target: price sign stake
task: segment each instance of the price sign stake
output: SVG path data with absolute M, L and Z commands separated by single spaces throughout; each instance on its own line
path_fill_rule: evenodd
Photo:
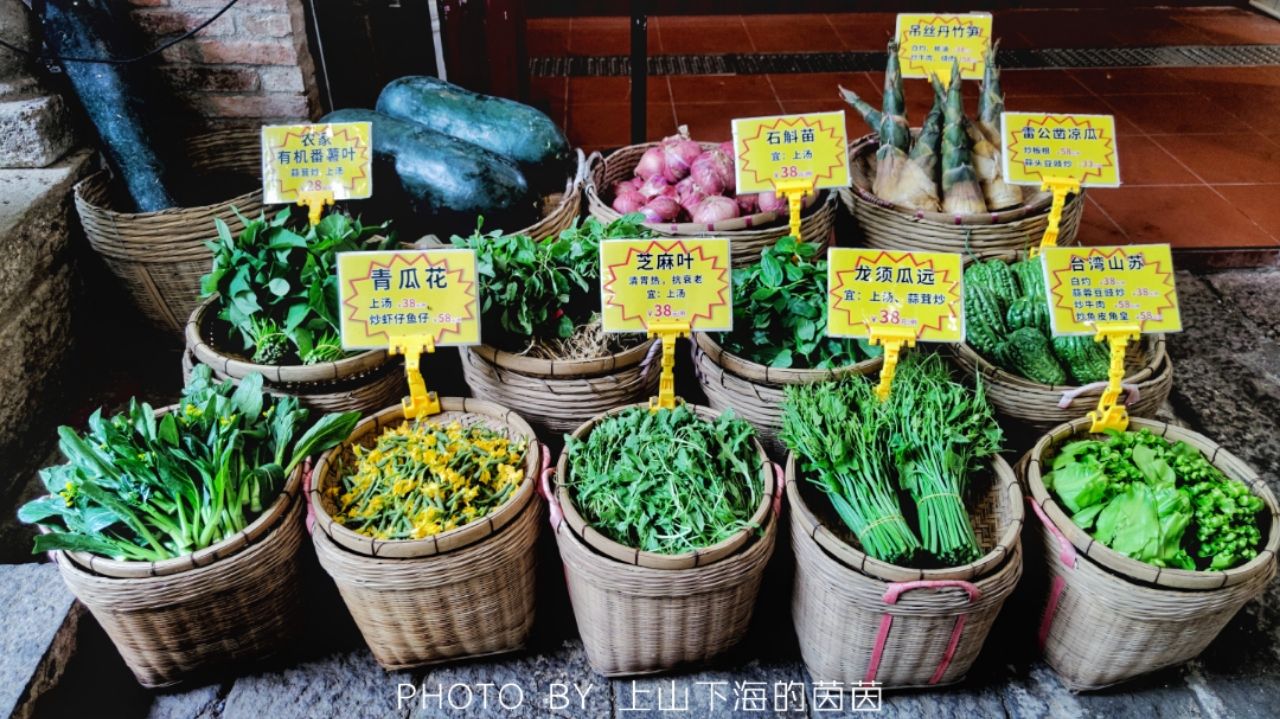
M 801 241 L 800 216 L 804 197 L 824 188 L 850 186 L 850 177 L 844 113 L 842 111 L 810 114 L 733 119 L 732 124 L 734 141 L 736 184 L 738 194 L 772 191 L 788 197 L 791 235 Z
M 847 248 L 830 248 L 829 253 L 828 300 L 828 336 L 865 338 L 885 348 L 877 394 L 882 401 L 888 398 L 902 347 L 915 347 L 916 341 L 960 343 L 964 338 L 964 317 L 961 255 L 932 252 L 900 252 Z
M 676 338 L 690 336 L 690 331 L 728 331 L 732 329 L 731 258 L 729 240 L 706 238 L 674 239 L 656 238 L 606 240 L 601 242 L 602 324 L 606 332 L 646 332 L 649 337 L 660 337 L 663 352 L 658 397 L 650 400 L 651 410 L 675 408 L 674 371 Z
M 336 200 L 369 198 L 372 192 L 372 126 L 367 122 L 263 126 L 261 138 L 264 199 L 267 204 L 295 203 L 308 208 L 308 219 L 312 225 L 318 224 L 324 207 L 333 205 Z
M 344 350 L 387 348 L 390 354 L 404 354 L 410 396 L 402 401 L 406 418 L 423 417 L 438 413 L 440 409 L 437 393 L 427 391 L 420 369 L 420 354 L 434 352 L 438 345 L 473 345 L 481 343 L 475 251 L 460 248 L 404 251 L 348 252 L 338 254 L 340 329 Z
M 1114 117 L 1109 115 L 1087 115 L 1007 112 L 1001 115 L 1002 155 L 1004 159 L 1004 177 L 1010 184 L 1039 185 L 1041 190 L 1050 190 L 1053 194 L 1047 227 L 1039 247 L 1056 246 L 1060 230 L 1061 216 L 1068 194 L 1079 193 L 1081 187 L 1118 187 L 1120 183 Z M 1038 251 L 1033 247 L 1032 256 Z
M 1129 419 L 1125 405 L 1119 402 L 1125 370 L 1124 361 L 1128 344 L 1144 333 L 1182 331 L 1170 247 L 1166 244 L 1082 248 L 1044 247 L 1041 253 L 1048 297 L 1051 326 L 1053 335 L 1093 335 L 1096 342 L 1108 341 L 1110 350 L 1110 363 L 1107 386 L 1095 411 L 1089 413 L 1094 433 L 1110 429 L 1125 430 Z

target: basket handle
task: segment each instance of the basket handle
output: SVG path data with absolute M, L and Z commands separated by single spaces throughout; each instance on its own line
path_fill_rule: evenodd
M 903 593 L 918 589 L 933 589 L 956 588 L 964 590 L 968 596 L 970 604 L 982 597 L 981 589 L 968 581 L 960 580 L 914 580 L 916 581 L 891 583 L 883 596 L 883 600 L 888 604 L 896 604 Z
M 1037 642 L 1042 653 L 1047 642 L 1061 597 L 1066 587 L 1065 577 L 1060 574 L 1053 578 L 1041 622 L 1037 634 Z M 1060 547 L 1059 557 L 1065 567 L 1074 570 L 1078 557 L 1075 548 L 1065 536 L 1047 517 L 1041 507 L 1028 495 L 1027 500 L 1031 505 L 1034 512 L 1059 543 Z
M 564 516 L 558 500 L 551 486 L 551 479 L 556 470 L 550 466 L 550 449 L 545 444 L 541 444 L 542 450 L 542 466 L 539 483 L 540 492 L 548 504 L 549 510 L 549 520 L 554 531 L 558 531 L 564 520 Z
M 1096 389 L 1105 389 L 1108 385 L 1107 381 L 1092 383 L 1071 389 L 1063 391 L 1061 398 L 1057 404 L 1059 408 L 1065 409 L 1069 408 L 1071 402 L 1084 393 Z M 1138 384 L 1122 383 L 1121 388 L 1127 392 L 1124 402 L 1125 406 L 1129 406 L 1139 401 L 1140 393 Z
M 568 192 L 581 187 L 587 180 L 589 176 L 588 167 L 588 159 L 581 148 L 576 148 L 575 150 L 577 161 L 575 172 L 570 185 L 567 189 Z M 592 155 L 599 155 L 599 152 L 593 152 Z
M 1069 540 L 1046 515 L 1041 507 L 1031 496 L 1027 496 L 1026 500 L 1031 506 L 1033 511 L 1051 534 L 1056 538 L 1060 548 L 1059 557 L 1063 565 L 1069 569 L 1074 569 L 1076 565 L 1078 556 L 1075 548 Z
M 306 527 L 308 534 L 313 533 L 316 522 L 315 510 L 310 498 L 312 484 L 313 468 L 312 458 L 309 456 L 304 459 L 302 470 L 302 497 L 306 507 Z
M 781 465 L 777 462 L 770 462 L 774 471 L 775 479 L 774 496 L 772 505 L 775 517 L 781 518 L 782 505 L 784 489 L 784 471 Z
M 598 151 L 594 151 L 586 156 L 585 162 L 580 162 L 579 167 L 579 174 L 578 178 L 582 185 L 589 189 L 593 193 L 598 194 L 599 190 L 596 188 L 594 179 L 595 175 L 594 171 L 595 167 L 604 162 L 604 157 L 602 153 Z M 579 154 L 581 157 L 581 150 L 579 149 Z
M 896 604 L 902 594 L 917 589 L 959 588 L 965 591 L 971 603 L 981 597 L 982 592 L 975 584 L 961 580 L 915 580 L 917 581 L 891 583 L 883 598 L 887 604 Z M 933 685 L 938 684 L 943 678 L 956 652 L 967 621 L 967 614 L 960 614 L 955 621 L 950 639 L 935 671 L 927 683 Z M 875 681 L 893 622 L 893 615 L 887 611 L 882 617 L 864 681 Z

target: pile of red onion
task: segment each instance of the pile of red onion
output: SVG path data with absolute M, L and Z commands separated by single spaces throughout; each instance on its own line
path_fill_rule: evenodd
M 682 133 L 666 138 L 643 154 L 635 169 L 635 178 L 614 183 L 612 209 L 624 214 L 640 211 L 650 223 L 690 222 L 708 224 L 758 213 L 775 213 L 785 215 L 788 211 L 787 200 L 771 192 L 737 196 L 732 143 L 726 142 L 704 151 L 699 144 Z M 806 208 L 812 204 L 814 195 L 805 196 L 804 204 Z

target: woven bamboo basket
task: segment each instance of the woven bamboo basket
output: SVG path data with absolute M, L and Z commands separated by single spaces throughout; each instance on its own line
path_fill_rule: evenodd
M 305 365 L 264 365 L 253 363 L 215 346 L 227 344 L 225 326 L 218 320 L 214 305 L 216 296 L 203 301 L 193 312 L 185 328 L 186 350 L 183 354 L 184 378 L 189 377 L 191 368 L 196 362 L 210 366 L 217 378 L 237 382 L 253 372 L 264 376 L 264 390 L 276 395 L 289 395 L 298 397 L 301 404 L 318 411 L 350 411 L 372 412 L 397 402 L 406 392 L 404 376 L 398 362 L 393 361 L 384 350 L 368 351 L 336 361 Z
M 757 429 L 760 441 L 771 456 L 780 459 L 786 456 L 786 447 L 778 437 L 782 424 L 782 406 L 787 385 L 816 383 L 850 375 L 866 375 L 879 372 L 883 360 L 879 356 L 837 369 L 780 369 L 767 367 L 744 359 L 726 351 L 707 333 L 696 333 L 692 345 L 695 373 L 711 407 L 719 412 L 732 407 L 734 412 L 748 421 Z
M 747 531 L 700 553 L 666 557 L 619 546 L 593 530 L 580 533 L 569 518 L 565 490 L 550 486 L 550 472 L 544 473 L 543 491 L 551 507 L 551 521 L 564 565 L 566 581 L 578 626 L 591 667 L 603 676 L 624 676 L 657 673 L 707 661 L 738 643 L 748 628 L 764 570 L 774 548 L 780 505 L 779 486 L 762 448 L 758 447 L 765 483 L 761 506 L 755 515 L 763 530 Z M 562 455 L 556 472 L 562 477 L 567 470 L 567 455 Z M 583 425 L 575 435 L 582 437 L 595 425 L 594 420 Z M 717 414 L 698 406 L 698 414 L 711 419 Z
M 873 559 L 861 551 L 856 539 L 840 522 L 817 487 L 797 477 L 794 457 L 789 457 L 786 472 L 787 498 L 792 508 L 791 533 L 797 563 L 792 612 L 803 660 L 815 681 L 835 681 L 846 687 L 855 682 L 879 682 L 886 687 L 937 687 L 961 681 L 974 662 L 999 611 L 1021 577 L 1022 562 L 1019 536 L 1023 521 L 1022 495 L 1012 468 L 998 456 L 993 459 L 989 476 L 975 478 L 975 492 L 982 492 L 970 518 L 985 554 L 973 564 L 952 568 L 923 570 L 893 565 Z
M 245 177 L 245 188 L 257 188 L 215 204 L 147 213 L 120 212 L 112 196 L 110 177 L 105 171 L 94 173 L 74 186 L 75 205 L 90 245 L 122 282 L 146 317 L 163 328 L 179 332 L 199 301 L 201 276 L 209 272 L 212 256 L 205 243 L 216 239 L 214 218 L 221 218 L 235 234 L 244 227 L 231 208 L 237 208 L 245 217 L 256 217 L 263 209 L 259 178 L 261 160 L 258 134 L 239 131 L 221 131 L 193 138 L 186 148 L 195 173 L 224 173 Z
M 1265 503 L 1264 547 L 1255 558 L 1241 566 L 1219 572 L 1163 569 L 1124 556 L 1093 540 L 1089 533 L 1075 525 L 1046 489 L 1042 474 L 1057 447 L 1069 440 L 1089 436 L 1090 421 L 1082 418 L 1059 426 L 1041 438 L 1024 459 L 1023 474 L 1031 494 L 1028 499 L 1040 521 L 1050 582 L 1038 638 L 1046 661 L 1072 690 L 1098 689 L 1189 660 L 1202 652 L 1243 605 L 1262 594 L 1276 574 L 1276 553 L 1280 545 L 1280 510 L 1269 486 L 1247 464 L 1201 434 L 1162 422 L 1134 417 L 1129 430 L 1148 429 L 1158 435 L 1193 446 L 1227 476 L 1246 483 Z
M 875 135 L 867 135 L 849 146 L 852 187 L 840 189 L 841 201 L 858 222 L 866 246 L 880 249 L 978 253 L 1024 249 L 1040 242 L 1047 226 L 1052 193 L 1035 192 L 1019 207 L 980 214 L 960 216 L 939 212 L 925 212 L 889 203 L 870 192 L 875 170 L 868 164 L 879 145 Z M 1059 246 L 1074 244 L 1085 205 L 1082 193 L 1068 197 L 1060 224 Z
M 301 495 L 301 472 L 293 472 L 277 500 L 241 532 L 194 554 L 159 562 L 118 561 L 82 552 L 51 552 L 69 589 L 94 615 L 140 683 L 147 687 L 169 686 L 219 667 L 228 667 L 270 656 L 286 648 L 300 628 L 300 576 L 296 555 L 303 538 L 304 501 Z
M 538 430 L 555 435 L 571 432 L 587 420 L 618 407 L 635 403 L 656 393 L 660 375 L 660 345 L 653 339 L 606 357 L 588 360 L 560 361 L 541 359 L 502 351 L 487 345 L 460 348 L 464 377 L 473 395 L 502 405 L 520 408 L 521 414 Z
M 953 361 L 969 375 L 981 375 L 988 400 L 1001 416 L 1019 421 L 1040 432 L 1079 418 L 1096 407 L 1107 385 L 1105 381 L 1082 386 L 1070 385 L 1057 386 L 1040 384 L 997 366 L 978 353 L 965 342 L 950 346 Z M 1170 394 L 1173 383 L 1172 361 L 1167 352 L 1165 335 L 1142 335 L 1140 342 L 1128 344 L 1125 361 L 1126 371 L 1122 386 L 1127 410 L 1131 416 L 1150 417 L 1157 413 Z M 1019 258 L 1017 252 L 999 252 L 984 257 L 1012 262 Z
M 666 237 L 711 235 L 730 239 L 733 267 L 744 267 L 758 261 L 761 251 L 789 233 L 788 218 L 771 212 L 752 215 L 711 224 L 685 223 L 645 224 L 657 234 Z M 635 167 L 642 155 L 657 142 L 623 147 L 600 160 L 596 155 L 588 162 L 588 179 L 585 189 L 588 212 L 602 222 L 609 223 L 623 216 L 610 206 L 608 199 L 616 182 L 633 177 Z M 834 191 L 822 191 L 815 203 L 802 214 L 801 232 L 803 239 L 825 249 L 832 241 L 838 200 Z M 705 150 L 715 147 L 717 143 L 700 143 Z
M 355 445 L 372 446 L 385 428 L 400 426 L 405 420 L 401 407 L 388 408 L 362 421 L 345 443 L 324 455 L 316 465 L 308 495 L 315 524 L 311 535 L 320 563 L 331 576 L 377 661 L 388 671 L 514 651 L 524 647 L 534 620 L 536 551 L 541 504 L 535 497 L 540 454 L 547 463 L 531 427 L 514 412 L 488 402 L 459 398 L 441 398 L 442 412 L 428 419 L 439 424 L 483 425 L 527 441 L 524 481 L 509 500 L 482 519 L 422 540 L 385 541 L 360 535 L 333 521 L 331 502 L 324 497 L 324 491 L 340 482 L 339 467 Z

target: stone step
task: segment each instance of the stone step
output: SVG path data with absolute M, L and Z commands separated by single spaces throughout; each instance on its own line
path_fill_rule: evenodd
M 24 719 L 35 715 L 35 708 L 42 697 L 58 684 L 76 647 L 78 632 L 85 612 L 65 587 L 54 565 L 32 563 L 17 565 L 0 565 L 0 606 L 4 607 L 6 621 L 0 622 L 0 715 Z

